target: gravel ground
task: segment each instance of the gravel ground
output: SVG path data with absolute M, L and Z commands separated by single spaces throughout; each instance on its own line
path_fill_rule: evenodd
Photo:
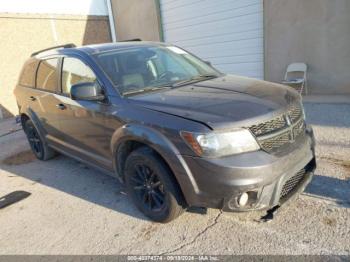
M 30 152 L 22 131 L 0 136 L 0 196 L 16 190 L 24 190 L 32 193 L 28 198 L 0 210 L 0 254 L 214 254 L 350 254 L 350 159 L 350 104 L 324 104 L 306 103 L 307 122 L 313 124 L 317 142 L 317 153 L 318 167 L 312 183 L 298 199 L 281 209 L 270 223 L 259 223 L 255 221 L 262 213 L 237 214 L 233 213 L 223 213 L 218 210 L 209 209 L 206 214 L 186 213 L 173 222 L 165 225 L 150 222 L 141 213 L 137 211 L 124 193 L 121 185 L 115 179 L 100 173 L 64 156 L 60 156 L 48 162 L 40 162 L 34 159 Z M 0 129 L 7 125 L 1 122 Z

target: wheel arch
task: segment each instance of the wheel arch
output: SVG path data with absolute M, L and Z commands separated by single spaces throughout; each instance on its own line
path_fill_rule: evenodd
M 30 117 L 25 113 L 21 113 L 20 115 L 20 119 L 22 127 L 23 129 L 24 127 L 24 125 L 26 121 L 30 120 Z
M 172 173 L 177 184 L 187 204 L 191 204 L 192 195 L 197 193 L 198 187 L 186 163 L 173 143 L 157 130 L 137 124 L 127 124 L 117 130 L 112 137 L 111 145 L 111 149 L 113 153 L 113 166 L 117 173 L 119 179 L 123 180 L 125 161 L 128 155 L 134 150 L 142 146 L 146 146 L 150 148 L 161 158 Z
M 27 120 L 31 120 L 32 121 L 40 136 L 43 139 L 44 143 L 47 143 L 45 137 L 46 132 L 45 131 L 41 124 L 39 119 L 35 113 L 35 112 L 28 108 L 27 110 L 20 112 L 20 116 L 21 124 L 24 131 L 24 124 Z

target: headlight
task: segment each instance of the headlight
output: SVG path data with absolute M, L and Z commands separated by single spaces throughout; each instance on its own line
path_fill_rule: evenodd
M 218 157 L 232 155 L 241 153 L 246 152 L 256 151 L 260 149 L 260 147 L 253 136 L 248 129 L 238 129 L 230 132 L 220 133 L 216 132 L 208 133 L 195 133 L 183 131 L 182 130 L 181 135 L 185 141 L 198 156 Z

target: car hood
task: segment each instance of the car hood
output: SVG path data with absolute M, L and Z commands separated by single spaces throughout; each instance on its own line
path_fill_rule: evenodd
M 214 130 L 248 126 L 259 121 L 265 121 L 286 110 L 289 105 L 300 100 L 298 93 L 288 87 L 273 83 L 254 79 L 230 75 L 226 75 L 217 78 L 159 92 L 147 93 L 140 95 L 129 97 L 130 102 L 149 109 L 173 115 L 202 123 Z

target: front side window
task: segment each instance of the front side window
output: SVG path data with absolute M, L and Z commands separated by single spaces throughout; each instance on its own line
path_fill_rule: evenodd
M 96 81 L 96 77 L 94 73 L 90 68 L 89 66 L 88 66 L 80 60 L 76 58 L 69 57 L 65 57 L 63 61 L 62 74 L 62 93 L 66 94 L 70 94 L 70 90 L 72 86 L 72 85 L 80 83 L 94 82 Z
M 142 46 L 110 51 L 96 55 L 96 60 L 108 76 L 114 85 L 122 95 L 126 95 L 133 94 L 145 91 L 167 88 L 171 88 L 180 83 L 185 83 L 188 81 L 199 81 L 207 79 L 209 77 L 216 77 L 220 75 L 218 71 L 196 57 L 177 47 L 173 46 L 166 46 L 148 47 Z
M 36 85 L 37 88 L 45 90 L 52 92 L 56 92 L 57 90 L 58 74 L 57 75 L 58 62 L 58 58 L 51 58 L 53 59 L 49 59 L 41 61 L 37 72 Z

